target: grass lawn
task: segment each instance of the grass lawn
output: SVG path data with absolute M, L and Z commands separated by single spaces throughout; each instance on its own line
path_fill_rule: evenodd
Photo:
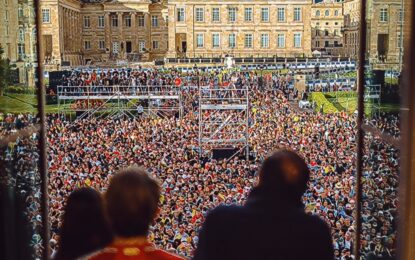
M 37 113 L 37 100 L 35 95 L 27 94 L 5 94 L 4 96 L 0 96 L 0 112 L 5 113 Z M 56 103 L 51 105 L 46 105 L 46 113 L 54 113 L 58 112 L 58 107 Z
M 5 113 L 35 113 L 37 112 L 36 105 L 34 105 L 29 103 L 23 102 L 20 100 L 12 98 L 8 96 L 1 96 L 0 99 L 0 112 Z
M 328 100 L 340 111 L 345 111 L 348 113 L 352 113 L 356 111 L 357 109 L 357 97 L 340 97 L 336 100 L 335 98 L 329 98 Z M 395 112 L 399 111 L 399 105 L 397 104 L 381 104 L 378 108 L 383 112 Z M 368 115 L 375 111 L 377 109 L 376 105 L 378 104 L 374 105 L 366 101 L 365 102 L 365 114 Z
M 387 84 L 394 85 L 398 85 L 399 82 L 398 78 L 390 77 L 385 77 L 385 83 Z

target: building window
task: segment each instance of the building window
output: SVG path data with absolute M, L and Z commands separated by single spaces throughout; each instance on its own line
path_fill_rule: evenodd
M 218 7 L 214 7 L 213 9 L 212 7 L 212 22 L 220 22 L 220 9 Z
M 403 48 L 403 46 L 402 37 L 400 33 L 398 33 L 397 38 L 397 44 L 398 48 L 401 48 L 399 49 Z
M 285 48 L 285 35 L 283 34 L 278 34 L 277 39 L 277 47 L 280 48 Z
M 296 48 L 300 48 L 301 46 L 301 33 L 294 33 L 294 47 Z
M 131 15 L 126 15 L 124 18 L 125 27 L 131 27 Z
M 252 48 L 253 46 L 253 35 L 251 34 L 247 34 L 246 33 L 244 42 L 245 48 Z
M 158 49 L 159 47 L 159 42 L 157 41 L 153 41 L 152 44 L 152 49 Z
M 269 9 L 268 7 L 264 7 L 262 8 L 261 9 L 261 21 L 264 22 L 269 22 Z
M 183 7 L 179 7 L 178 9 L 177 7 L 177 22 L 184 22 L 185 20 L 185 9 Z
M 90 28 L 90 18 L 91 17 L 87 16 L 82 17 L 85 19 L 83 19 L 84 23 L 84 28 Z
M 45 23 L 50 23 L 50 9 L 42 9 L 42 22 Z
M 104 48 L 105 50 L 105 42 L 102 38 L 100 41 L 99 39 L 99 49 L 103 50 Z
M 196 8 L 195 13 L 196 11 L 196 22 L 203 22 L 204 20 L 204 9 L 202 8 Z
M 234 33 L 230 33 L 232 34 L 229 34 L 229 48 L 235 48 L 236 46 L 236 35 Z
M 318 41 L 315 42 L 315 47 L 319 48 L 320 46 L 320 42 Z
M 131 53 L 132 51 L 132 42 L 131 41 L 127 41 L 125 42 L 126 48 L 126 53 Z
M 381 8 L 380 11 L 380 22 L 387 22 L 388 20 L 388 12 L 387 8 Z
M 339 11 L 337 10 L 335 10 L 334 15 L 337 16 L 339 15 Z
M 139 52 L 144 52 L 145 50 L 145 41 L 139 41 Z
M 21 29 L 19 31 L 19 40 L 20 42 L 24 42 L 24 37 L 25 39 L 24 35 L 24 31 L 25 30 Z
M 157 15 L 152 15 L 151 17 L 151 21 L 152 27 L 157 27 L 159 26 L 158 17 Z
M 18 44 L 18 52 L 19 60 L 23 60 L 25 57 L 25 45 L 23 44 Z
M 277 10 L 277 18 L 278 22 L 284 22 L 285 20 L 285 8 L 281 7 L 280 6 Z
M 316 16 L 319 17 L 320 15 L 320 11 L 318 9 L 316 12 Z
M 336 28 L 333 33 L 335 35 L 333 36 L 338 36 L 338 30 Z
M 138 26 L 140 27 L 144 27 L 145 23 L 144 20 L 144 16 L 143 15 L 139 15 L 138 18 Z
M 217 48 L 220 47 L 220 37 L 219 33 L 213 33 L 212 36 L 212 46 L 213 48 Z
M 325 12 L 325 16 L 329 16 L 330 13 L 329 10 L 326 10 Z
M 118 17 L 115 15 L 114 14 L 111 18 L 112 23 L 112 27 L 118 27 Z
M 84 49 L 86 50 L 90 50 L 91 48 L 91 42 L 89 41 L 84 41 Z
M 294 10 L 294 21 L 301 21 L 301 8 L 299 7 L 295 7 Z
M 245 22 L 251 22 L 253 21 L 252 17 L 253 9 L 252 7 L 248 7 L 244 9 L 244 18 Z
M 197 48 L 203 48 L 204 46 L 204 34 L 197 34 L 196 37 L 196 44 Z
M 325 32 L 325 36 L 329 36 L 329 32 L 326 28 Z
M 228 12 L 229 22 L 236 22 L 236 8 L 234 7 L 230 7 L 229 9 L 228 7 Z
M 105 24 L 105 20 L 104 16 L 98 16 L 98 27 L 100 28 L 104 28 Z
M 261 34 L 261 48 L 268 48 L 269 46 L 269 34 Z
M 23 18 L 24 14 L 23 9 L 21 6 L 19 6 L 18 11 L 18 16 L 19 18 Z
M 119 52 L 119 42 L 113 42 L 112 47 L 114 48 L 112 50 L 113 54 L 118 54 Z
M 404 13 L 402 7 L 400 10 L 399 8 L 398 17 L 398 21 L 402 22 L 404 18 Z

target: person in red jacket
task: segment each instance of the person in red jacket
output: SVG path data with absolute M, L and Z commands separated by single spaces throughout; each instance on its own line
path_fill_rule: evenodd
M 86 257 L 86 259 L 101 260 L 123 259 L 140 260 L 178 260 L 185 259 L 180 257 L 158 249 L 147 240 L 150 225 L 156 217 L 158 210 L 158 204 L 160 197 L 160 189 L 159 185 L 143 168 L 135 167 L 131 167 L 120 172 L 113 177 L 111 181 L 105 196 L 107 204 L 107 212 L 115 237 L 113 242 L 103 249 Z

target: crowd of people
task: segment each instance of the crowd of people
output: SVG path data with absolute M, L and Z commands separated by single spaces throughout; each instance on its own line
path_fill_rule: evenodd
M 214 86 L 233 77 L 238 86 L 248 84 L 250 89 L 250 110 L 249 141 L 252 160 L 246 161 L 245 156 L 215 160 L 207 156 L 200 159 L 198 148 L 198 131 L 197 90 L 183 87 L 184 107 L 184 116 L 180 118 L 174 117 L 158 118 L 142 116 L 135 118 L 96 118 L 71 121 L 61 115 L 48 115 L 48 154 L 50 218 L 52 238 L 51 245 L 54 250 L 59 237 L 66 198 L 75 189 L 86 186 L 105 192 L 111 178 L 118 170 L 135 164 L 144 166 L 152 176 L 159 180 L 162 188 L 160 203 L 161 210 L 148 236 L 157 246 L 186 257 L 192 256 L 199 239 L 198 234 L 208 211 L 221 204 L 244 204 L 251 189 L 256 182 L 258 166 L 270 152 L 278 148 L 289 148 L 303 155 L 311 171 L 310 185 L 303 198 L 303 202 L 308 213 L 320 216 L 330 226 L 336 259 L 350 259 L 353 249 L 354 226 L 356 220 L 353 214 L 355 206 L 356 119 L 354 115 L 326 114 L 293 108 L 288 98 L 294 93 L 288 87 L 286 78 L 273 75 L 269 77 L 271 83 L 265 87 L 261 84 L 261 77 L 253 73 L 230 73 L 217 72 L 206 75 L 187 75 L 181 78 L 183 86 L 196 86 L 202 82 Z M 362 249 L 365 255 L 392 256 L 396 247 L 396 220 L 398 168 L 397 150 L 373 136 L 367 136 L 367 147 L 365 155 L 363 197 L 363 222 Z M 132 79 L 138 84 L 170 84 L 181 75 L 173 71 L 168 76 L 152 71 L 138 72 L 132 75 L 125 72 L 110 75 L 121 83 Z M 68 85 L 88 83 L 102 85 L 110 84 L 107 73 L 93 74 L 76 75 L 67 79 Z M 8 149 L 9 153 L 15 153 L 19 162 L 28 159 L 26 153 L 36 154 L 30 150 L 36 140 L 36 136 L 32 136 L 15 147 Z M 1 133 L 7 133 L 17 125 L 2 123 Z M 29 198 L 30 210 L 38 211 L 38 204 L 33 200 L 36 194 Z M 30 168 L 20 167 L 17 175 Z M 36 213 L 29 216 L 38 219 Z M 16 117 L 11 116 L 10 121 L 15 121 Z
M 400 126 L 399 113 L 395 112 L 379 112 L 381 113 L 376 113 L 372 116 L 366 120 L 368 124 L 392 136 L 397 138 L 400 137 Z
M 41 255 L 41 220 L 40 186 L 41 182 L 37 162 L 39 161 L 38 142 L 38 134 L 36 126 L 38 120 L 35 115 L 27 114 L 21 114 L 17 115 L 0 113 L 0 168 L 2 169 L 0 177 L 0 185 L 5 185 L 8 187 L 13 187 L 16 193 L 16 198 L 19 197 L 26 208 L 25 217 L 31 223 L 30 238 L 30 245 L 33 249 L 35 255 Z
M 239 86 L 243 84 L 256 84 L 269 86 L 283 83 L 287 85 L 291 83 L 292 79 L 291 73 L 283 76 L 276 72 L 272 73 L 263 74 L 256 71 L 241 71 L 237 73 L 243 77 L 238 77 L 227 70 L 212 70 L 208 71 L 194 70 L 183 73 L 178 70 L 173 69 L 168 71 L 135 69 L 131 70 L 123 69 L 118 70 L 82 71 L 74 71 L 69 75 L 63 75 L 61 81 L 60 87 L 62 88 L 60 95 L 92 95 L 98 93 L 102 95 L 112 95 L 115 93 L 132 93 L 136 94 L 145 93 L 150 89 L 158 89 L 162 90 L 162 86 L 178 86 L 182 87 L 193 86 L 220 86 L 233 80 Z

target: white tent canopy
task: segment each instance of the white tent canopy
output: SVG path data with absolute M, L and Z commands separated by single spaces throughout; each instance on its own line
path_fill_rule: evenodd
M 317 50 L 314 50 L 312 53 L 313 56 L 321 56 L 321 52 Z

